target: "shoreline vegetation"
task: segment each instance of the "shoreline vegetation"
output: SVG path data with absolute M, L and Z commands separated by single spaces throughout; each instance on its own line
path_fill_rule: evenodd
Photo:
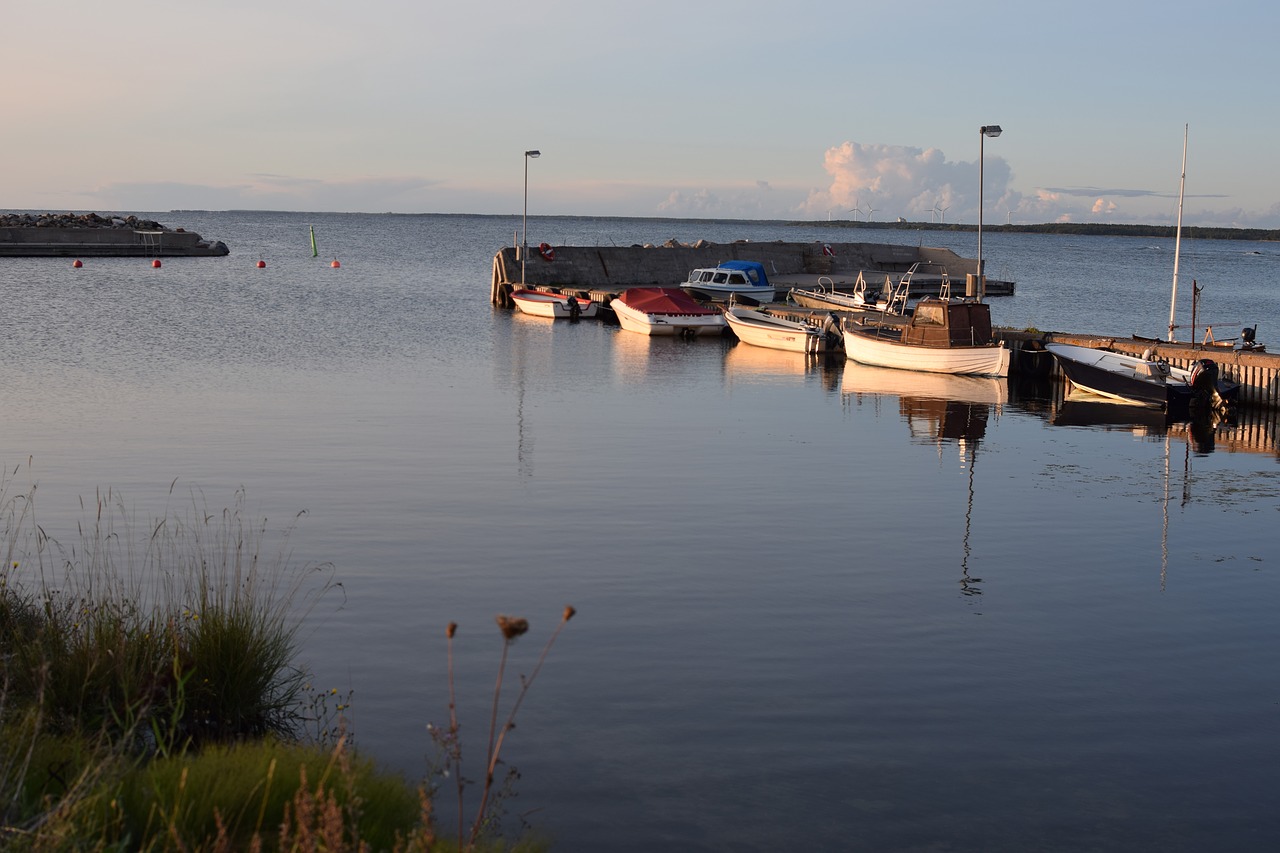
M 0 521 L 5 562 L 0 565 L 0 848 L 9 851 L 187 851 L 193 853 L 288 850 L 339 853 L 547 850 L 548 844 L 525 826 L 505 837 L 504 809 L 516 772 L 498 773 L 501 749 L 525 695 L 574 609 L 568 606 L 507 711 L 499 703 L 511 647 L 530 627 L 524 618 L 496 617 L 501 656 L 485 753 L 470 758 L 485 768 L 479 781 L 465 780 L 452 667 L 457 624 L 448 625 L 441 653 L 448 655 L 447 726 L 430 726 L 437 756 L 418 781 L 381 769 L 357 752 L 348 717 L 351 696 L 315 688 L 308 670 L 297 662 L 299 629 L 324 599 L 346 594 L 331 565 L 293 565 L 287 543 L 293 524 L 277 532 L 248 517 L 242 490 L 228 509 L 210 512 L 198 495 L 185 507 L 139 523 L 117 492 L 100 493 L 86 505 L 75 544 L 59 543 L 36 519 L 34 484 L 24 493 L 12 489 L 14 470 L 0 475 Z M 457 829 L 436 824 L 442 783 L 456 789 Z M 473 785 L 480 798 L 463 825 L 464 794 Z

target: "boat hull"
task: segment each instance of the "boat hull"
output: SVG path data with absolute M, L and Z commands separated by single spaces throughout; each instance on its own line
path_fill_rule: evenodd
M 885 329 L 845 325 L 844 347 L 847 358 L 865 365 L 945 374 L 1002 377 L 1008 376 L 1011 352 L 1008 348 L 998 344 L 975 346 L 925 346 L 903 343 L 895 337 L 884 334 Z
M 610 303 L 623 330 L 650 336 L 678 336 L 693 337 L 722 335 L 726 327 L 723 313 L 699 305 L 680 290 L 669 288 L 640 288 L 625 291 Z
M 592 300 L 558 294 L 526 290 L 518 290 L 512 293 L 512 300 L 519 311 L 527 315 L 556 319 L 571 319 L 575 316 L 574 305 L 578 306 L 576 315 L 581 318 L 592 318 L 597 316 L 598 304 Z
M 741 342 L 753 346 L 800 353 L 818 353 L 828 351 L 828 336 L 819 328 L 735 305 L 725 312 L 725 322 Z
M 1050 343 L 1046 348 L 1054 357 L 1063 373 L 1073 386 L 1085 392 L 1119 401 L 1159 408 L 1165 408 L 1169 399 L 1168 383 L 1164 377 L 1153 374 L 1147 365 L 1152 364 L 1138 357 L 1083 347 Z M 1169 378 L 1186 384 L 1186 377 L 1175 375 L 1175 368 L 1169 368 Z M 1140 365 L 1144 376 L 1137 371 Z
M 1156 408 L 1179 411 L 1189 408 L 1197 395 L 1188 370 L 1126 354 L 1065 344 L 1047 344 L 1046 348 L 1054 357 L 1063 373 L 1073 386 L 1082 391 L 1115 400 Z M 1227 404 L 1233 404 L 1238 394 L 1239 385 L 1219 380 L 1216 386 L 1217 395 Z

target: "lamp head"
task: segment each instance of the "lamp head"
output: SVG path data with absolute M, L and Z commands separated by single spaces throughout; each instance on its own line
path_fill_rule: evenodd
M 529 158 L 537 158 L 541 155 L 539 150 L 525 150 L 525 156 Z M 999 130 L 997 127 L 997 133 Z
M 1003 129 L 998 125 L 989 125 L 980 127 L 980 133 L 985 136 L 990 137 L 997 137 L 1001 135 Z

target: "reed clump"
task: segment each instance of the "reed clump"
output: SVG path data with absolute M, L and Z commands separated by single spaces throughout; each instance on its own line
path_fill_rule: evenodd
M 430 781 L 415 783 L 357 756 L 345 717 L 351 696 L 332 704 L 337 690 L 314 692 L 308 672 L 296 663 L 299 625 L 323 597 L 337 590 L 330 566 L 293 567 L 288 559 L 286 528 L 273 555 L 266 520 L 249 522 L 241 492 L 230 508 L 213 514 L 197 503 L 137 529 L 118 494 L 107 492 L 88 505 L 78 541 L 68 547 L 49 537 L 35 519 L 34 488 L 12 495 L 9 477 L 0 477 L 0 518 L 7 555 L 0 567 L 0 850 L 27 851 L 317 851 L 363 853 L 375 851 L 532 850 L 545 846 L 526 837 L 507 844 L 495 826 L 493 777 L 503 739 L 551 644 L 526 680 L 503 728 L 495 727 L 508 647 L 523 630 L 499 626 L 504 638 L 482 796 L 471 831 L 443 841 L 437 836 Z M 450 645 L 450 711 L 454 710 Z

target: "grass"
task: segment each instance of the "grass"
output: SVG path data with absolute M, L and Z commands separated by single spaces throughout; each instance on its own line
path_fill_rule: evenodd
M 249 523 L 241 492 L 229 509 L 210 514 L 198 501 L 138 528 L 118 493 L 99 494 L 79 527 L 80 540 L 68 547 L 47 536 L 35 518 L 35 488 L 13 495 L 10 478 L 0 477 L 0 516 L 7 553 L 0 570 L 0 849 L 22 851 L 342 851 L 539 850 L 546 844 L 524 833 L 508 846 L 499 829 L 504 787 L 494 780 L 500 754 L 517 712 L 573 608 L 568 607 L 505 716 L 499 709 L 509 650 L 528 622 L 499 617 L 502 647 L 482 779 L 474 783 L 462 777 L 452 662 L 455 625 L 448 628 L 450 720 L 445 765 L 453 770 L 460 818 L 447 841 L 436 833 L 430 780 L 416 784 L 357 755 L 343 716 L 350 699 L 330 705 L 337 691 L 310 695 L 309 673 L 296 663 L 299 626 L 320 600 L 337 588 L 329 566 L 292 567 L 284 530 L 277 553 L 266 555 L 272 537 L 265 520 Z M 461 819 L 464 790 L 475 783 L 481 789 L 468 830 Z
M 160 752 L 269 734 L 292 736 L 308 675 L 294 665 L 299 622 L 315 599 L 332 587 L 327 572 L 311 590 L 303 585 L 322 569 L 291 570 L 285 562 L 264 563 L 260 555 L 268 532 L 265 523 L 251 524 L 245 518 L 242 493 L 233 508 L 211 515 L 195 504 L 184 513 L 158 518 L 144 538 L 129 528 L 127 511 L 119 497 L 110 493 L 97 499 L 91 525 L 81 525 L 81 543 L 65 549 L 36 529 L 34 550 L 0 569 L 0 639 L 10 695 L 23 703 L 39 701 L 46 727 L 55 732 L 100 731 L 115 738 L 138 734 Z M 7 535 L 20 537 L 32 501 L 26 496 L 6 502 Z

